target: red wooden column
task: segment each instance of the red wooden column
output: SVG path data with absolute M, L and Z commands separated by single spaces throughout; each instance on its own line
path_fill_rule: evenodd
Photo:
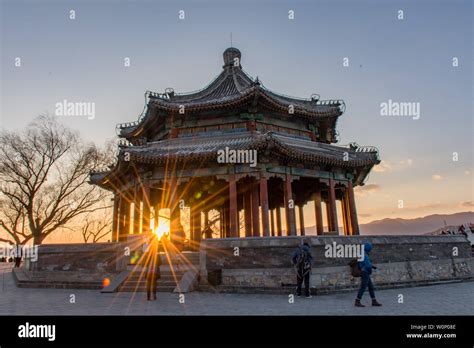
M 227 200 L 227 204 L 224 209 L 224 238 L 230 238 L 230 223 L 229 206 L 230 202 L 228 201 Z
M 191 246 L 193 250 L 198 250 L 199 248 L 200 243 L 201 239 L 201 212 L 200 208 L 195 205 L 191 207 L 190 215 L 191 219 Z
M 300 230 L 301 236 L 305 236 L 304 216 L 303 206 L 302 204 L 300 205 L 298 205 L 299 219 L 300 226 Z
M 344 214 L 345 222 L 346 234 L 347 235 L 351 235 L 353 234 L 352 229 L 351 219 L 350 214 L 349 197 L 347 186 L 346 188 L 343 196 L 342 203 Z
M 207 210 L 205 210 L 203 211 L 204 215 L 204 225 L 206 228 L 209 224 L 209 211 Z
M 341 200 L 342 215 L 343 223 L 344 235 L 350 235 L 348 228 L 348 224 L 347 213 L 345 202 L 345 192 Z
M 122 236 L 124 233 L 124 213 L 125 205 L 124 200 L 125 202 L 125 197 L 121 194 L 120 193 L 119 207 L 119 211 L 117 221 L 117 239 L 118 241 L 122 241 Z
M 133 200 L 134 205 L 133 228 L 133 234 L 137 234 L 141 233 L 140 229 L 141 215 L 141 206 L 140 204 L 142 200 L 142 190 L 140 186 L 136 185 L 134 191 L 134 202 Z
M 220 228 L 220 238 L 224 238 L 225 237 L 224 226 L 225 224 L 224 209 L 222 206 L 219 211 L 219 218 L 220 224 L 219 222 Z
M 251 192 L 246 190 L 243 194 L 244 217 L 245 219 L 245 236 L 247 237 L 251 237 L 252 235 L 252 220 L 251 199 Z
M 118 240 L 118 233 L 119 217 L 120 201 L 120 197 L 116 192 L 114 195 L 113 201 L 114 201 L 113 205 L 113 209 L 112 230 L 112 234 L 111 241 L 113 242 L 117 242 Z
M 120 211 L 121 217 L 121 222 L 119 226 L 119 241 L 125 241 L 130 231 L 130 198 L 128 194 L 124 194 L 122 198 L 121 199 Z
M 239 235 L 238 213 L 237 198 L 237 188 L 235 174 L 230 174 L 229 177 L 229 217 L 230 221 L 229 225 L 230 229 L 229 237 L 238 237 Z
M 331 177 L 329 180 L 329 203 L 328 201 L 329 218 L 331 222 L 330 227 L 331 225 L 331 231 L 335 231 L 338 235 L 337 211 L 336 208 L 335 189 L 335 185 L 334 181 Z
M 281 211 L 280 207 L 276 207 L 276 216 L 277 230 L 277 234 L 278 236 L 282 236 L 282 226 Z
M 205 210 L 203 211 L 204 215 L 204 226 L 207 226 L 209 223 L 209 211 L 207 210 Z
M 262 236 L 266 237 L 270 236 L 269 219 L 269 214 L 268 193 L 268 189 L 267 178 L 262 175 L 260 179 L 260 202 L 262 210 Z
M 260 235 L 259 206 L 259 193 L 258 184 L 254 182 L 251 187 L 251 193 L 252 215 L 252 227 L 253 233 L 251 234 L 255 237 L 259 237 Z
M 172 238 L 176 227 L 179 222 L 180 224 L 180 214 L 178 204 L 178 186 L 177 179 L 174 175 L 169 178 L 169 190 L 168 197 L 170 213 L 170 237 Z
M 144 182 L 142 187 L 143 203 L 142 229 L 142 234 L 149 234 L 151 229 L 150 222 L 151 218 L 150 205 L 150 187 L 148 182 Z
M 208 223 L 208 219 L 206 217 L 208 212 L 204 212 L 204 217 L 203 214 L 203 207 L 198 207 L 200 208 L 196 208 L 196 213 L 195 230 L 194 228 L 196 242 L 198 243 L 197 247 L 199 250 L 200 243 L 203 238 L 203 233 L 202 235 L 203 229 L 202 227 L 204 220 L 206 224 Z
M 325 202 L 326 210 L 326 219 L 328 226 L 328 232 L 334 231 L 333 230 L 331 215 L 329 199 L 324 201 Z
M 295 211 L 294 206 L 294 202 L 292 208 L 289 207 L 290 200 L 294 199 L 293 198 L 292 194 L 291 179 L 291 175 L 287 173 L 286 175 L 285 182 L 285 200 L 284 204 L 285 204 L 286 219 L 287 235 L 290 236 L 295 236 L 296 234 Z
M 353 181 L 349 180 L 347 190 L 348 188 L 348 202 L 349 212 L 351 224 L 351 231 L 353 235 L 359 235 L 359 228 L 357 214 L 355 200 L 352 182 Z
M 316 225 L 316 229 L 317 235 L 323 235 L 323 222 L 322 213 L 321 196 L 321 192 L 319 188 L 318 188 L 314 196 L 315 213 Z

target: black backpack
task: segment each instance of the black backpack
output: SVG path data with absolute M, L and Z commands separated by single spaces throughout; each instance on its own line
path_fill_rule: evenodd
M 304 248 L 300 248 L 300 251 L 296 259 L 296 264 L 294 265 L 298 268 L 296 269 L 301 269 L 306 270 L 311 268 L 311 264 L 308 250 Z
M 351 275 L 354 277 L 361 277 L 361 271 L 358 264 L 358 260 L 356 259 L 354 259 L 349 262 L 349 266 L 351 270 Z

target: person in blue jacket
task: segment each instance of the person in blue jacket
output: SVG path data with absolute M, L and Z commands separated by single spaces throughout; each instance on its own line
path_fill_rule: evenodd
M 374 286 L 371 279 L 372 269 L 376 269 L 376 267 L 372 265 L 372 263 L 369 257 L 369 254 L 372 249 L 372 243 L 365 243 L 364 248 L 364 257 L 363 261 L 358 262 L 358 265 L 361 271 L 361 281 L 360 286 L 355 303 L 355 307 L 365 307 L 361 302 L 362 297 L 368 286 L 370 296 L 372 300 L 372 306 L 381 306 L 381 304 L 376 300 L 375 295 L 375 291 Z

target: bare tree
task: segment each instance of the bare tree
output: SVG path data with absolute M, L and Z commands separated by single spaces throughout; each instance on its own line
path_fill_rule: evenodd
M 95 243 L 99 241 L 111 233 L 112 222 L 110 216 L 112 215 L 108 212 L 102 216 L 94 216 L 96 217 L 87 216 L 84 221 L 80 228 L 85 243 L 92 242 L 90 243 Z
M 59 228 L 67 228 L 69 223 L 76 217 L 101 209 L 99 204 L 108 193 L 88 183 L 89 172 L 105 165 L 109 160 L 106 154 L 98 149 L 92 144 L 85 144 L 76 133 L 58 123 L 55 118 L 48 116 L 40 116 L 22 132 L 1 131 L 0 136 L 0 230 L 6 234 L 8 238 L 0 238 L 0 241 L 17 244 L 25 244 L 31 240 L 36 244 L 41 244 L 44 239 Z

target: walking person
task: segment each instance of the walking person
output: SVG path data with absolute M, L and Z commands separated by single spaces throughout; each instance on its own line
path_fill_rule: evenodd
M 22 254 L 23 250 L 21 245 L 15 245 L 14 250 L 14 268 L 19 268 L 21 265 L 22 258 Z
M 357 263 L 361 271 L 361 281 L 360 285 L 355 302 L 355 307 L 366 307 L 361 302 L 362 297 L 366 289 L 368 288 L 370 296 L 372 300 L 372 306 L 383 306 L 375 299 L 375 289 L 373 283 L 371 279 L 372 269 L 376 269 L 376 267 L 372 265 L 369 255 L 373 247 L 371 243 L 365 243 L 364 248 L 364 260 Z
M 292 258 L 292 262 L 296 269 L 297 277 L 297 296 L 300 297 L 301 296 L 303 281 L 305 288 L 305 298 L 311 298 L 310 287 L 310 277 L 313 258 L 311 252 L 310 244 L 308 240 L 304 240 L 302 245 L 299 246 L 294 252 Z
M 146 259 L 146 277 L 147 299 L 148 301 L 152 300 L 156 300 L 157 284 L 157 280 L 161 278 L 160 274 L 161 258 L 159 252 L 159 241 L 156 235 L 153 235 L 149 244 L 149 248 L 147 252 Z
M 14 268 L 19 268 L 21 266 L 21 262 L 22 260 L 21 256 L 18 256 L 14 258 Z

